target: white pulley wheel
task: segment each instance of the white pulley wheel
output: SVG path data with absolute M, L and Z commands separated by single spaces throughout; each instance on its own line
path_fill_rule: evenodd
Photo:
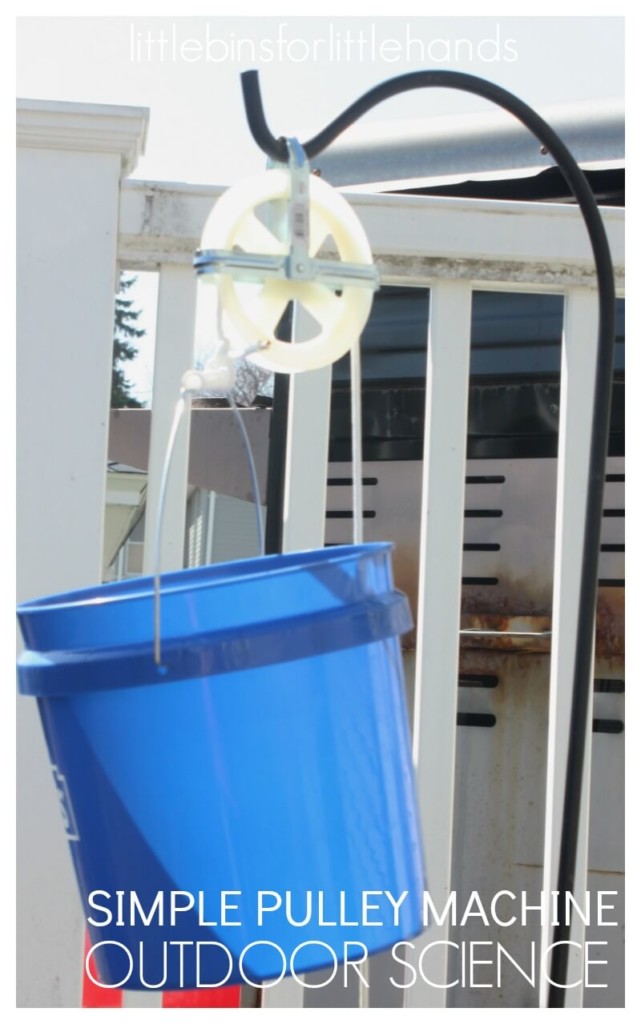
M 222 310 L 249 349 L 259 343 L 262 347 L 246 356 L 255 364 L 273 372 L 294 373 L 317 369 L 332 363 L 345 354 L 359 337 L 368 318 L 373 300 L 373 287 L 345 285 L 339 295 L 331 288 L 316 281 L 300 281 L 277 278 L 266 279 L 258 289 L 223 272 L 202 277 L 216 282 Z M 235 247 L 249 253 L 284 255 L 289 249 L 256 217 L 255 208 L 272 200 L 287 200 L 290 193 L 290 175 L 286 169 L 272 169 L 250 177 L 232 187 L 219 198 L 206 223 L 200 248 L 230 250 Z M 313 258 L 328 235 L 332 237 L 341 260 L 352 263 L 372 264 L 372 255 L 365 231 L 346 200 L 325 182 L 313 176 L 309 180 L 309 255 Z M 319 332 L 310 339 L 292 344 L 278 340 L 274 334 L 290 300 L 300 303 L 319 325 Z

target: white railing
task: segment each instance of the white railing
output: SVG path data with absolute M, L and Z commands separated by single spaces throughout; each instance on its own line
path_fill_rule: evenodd
M 182 373 L 192 364 L 196 287 L 191 259 L 218 188 L 126 180 L 144 143 L 148 115 L 137 109 L 26 102 L 19 109 L 18 224 L 18 598 L 97 583 L 101 570 L 114 290 L 118 268 L 160 272 L 144 564 L 150 570 L 161 463 Z M 473 290 L 513 290 L 564 294 L 565 308 L 550 709 L 554 741 L 548 752 L 546 885 L 553 879 L 557 863 L 570 688 L 561 686 L 576 630 L 581 556 L 580 535 L 587 475 L 597 303 L 591 251 L 580 214 L 574 207 L 418 197 L 353 195 L 350 199 L 367 232 L 383 282 L 431 288 L 420 551 L 420 578 L 414 746 L 422 820 L 429 824 L 427 873 L 434 902 L 443 905 L 451 884 L 456 719 L 471 302 Z M 19 701 L 19 1005 L 72 1006 L 80 1004 L 83 923 L 33 702 Z M 296 379 L 291 394 L 284 545 L 287 550 L 324 545 L 330 373 L 321 371 Z M 162 544 L 162 568 L 182 566 L 189 439 L 187 419 L 176 449 Z M 607 210 L 604 215 L 621 294 L 623 286 L 623 211 Z M 415 985 L 406 991 L 406 1005 L 444 1005 L 446 990 Z M 268 990 L 267 1005 L 301 1005 L 303 989 L 290 984 Z M 431 959 L 431 975 L 447 982 L 447 959 Z M 578 888 L 585 885 L 587 816 L 582 821 L 582 870 Z M 446 923 L 431 928 L 429 941 L 448 940 Z M 581 987 L 570 990 L 570 998 L 580 1005 Z

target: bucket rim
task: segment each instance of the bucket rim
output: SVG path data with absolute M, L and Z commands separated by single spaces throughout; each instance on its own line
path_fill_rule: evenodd
M 216 583 L 229 583 L 239 580 L 250 580 L 265 575 L 266 571 L 285 576 L 318 562 L 345 563 L 361 557 L 381 554 L 392 551 L 395 545 L 387 540 L 356 545 L 350 544 L 292 552 L 271 554 L 177 570 L 160 574 L 160 593 L 176 595 L 190 591 L 206 589 Z M 86 606 L 95 606 L 153 599 L 155 575 L 148 574 L 127 579 L 97 584 L 64 592 L 60 592 L 21 602 L 17 607 L 18 616 L 48 613 Z
M 395 589 L 389 593 L 341 607 L 288 617 L 285 631 L 281 619 L 220 631 L 210 631 L 176 638 L 163 644 L 162 665 L 155 664 L 153 642 L 127 644 L 109 648 L 48 651 L 25 650 L 18 660 L 19 693 L 37 697 L 85 696 L 89 693 L 121 690 L 206 679 L 213 680 L 225 675 L 310 659 L 344 650 L 380 642 L 403 634 L 413 627 L 407 597 Z

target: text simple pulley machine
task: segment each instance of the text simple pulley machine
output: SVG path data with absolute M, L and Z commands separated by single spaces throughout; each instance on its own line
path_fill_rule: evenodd
M 596 596 L 598 543 L 608 423 L 614 328 L 614 284 L 605 231 L 589 186 L 564 144 L 539 116 L 508 92 L 484 80 L 454 72 L 428 71 L 399 76 L 373 88 L 307 144 L 273 137 L 265 123 L 255 71 L 241 76 L 250 130 L 272 163 L 269 169 L 236 184 L 218 199 L 208 219 L 193 263 L 204 287 L 216 287 L 219 313 L 215 351 L 203 368 L 185 370 L 174 428 L 192 393 L 214 390 L 232 393 L 238 356 L 277 374 L 304 374 L 351 354 L 354 530 L 353 545 L 255 558 L 125 581 L 28 602 L 17 609 L 26 649 L 19 659 L 19 690 L 37 696 L 52 763 L 65 795 L 66 824 L 101 981 L 114 987 L 173 988 L 269 980 L 338 963 L 348 957 L 346 942 L 373 953 L 419 932 L 422 926 L 423 862 L 398 637 L 412 627 L 407 599 L 393 587 L 390 545 L 362 543 L 359 340 L 379 281 L 365 231 L 345 198 L 310 172 L 308 162 L 377 102 L 411 88 L 448 87 L 475 93 L 507 109 L 535 134 L 559 165 L 583 213 L 596 261 L 600 303 L 599 352 L 584 549 L 581 610 L 575 651 L 574 696 L 558 889 L 572 891 Z M 311 324 L 306 341 L 286 342 L 278 331 L 291 302 L 303 307 Z M 567 924 L 556 929 L 551 978 L 562 981 L 567 968 Z M 363 911 L 363 893 L 405 894 L 400 902 L 379 900 L 376 922 Z M 120 891 L 130 898 L 122 913 L 111 913 L 107 898 Z M 550 986 L 550 1005 L 562 1005 L 563 989 Z

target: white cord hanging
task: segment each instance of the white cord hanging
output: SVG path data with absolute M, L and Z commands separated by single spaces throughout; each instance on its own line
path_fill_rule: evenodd
M 257 365 L 274 372 L 294 373 L 317 369 L 330 364 L 345 354 L 360 335 L 370 313 L 375 285 L 328 284 L 318 280 L 298 280 L 283 276 L 265 277 L 256 292 L 256 286 L 222 271 L 204 277 L 216 284 L 223 311 L 246 347 L 259 345 L 247 358 Z M 271 256 L 286 256 L 287 244 L 276 237 L 256 215 L 256 208 L 271 201 L 289 199 L 291 187 L 290 172 L 284 168 L 266 171 L 239 182 L 219 198 L 205 226 L 201 243 L 202 250 L 240 250 Z M 309 255 L 313 258 L 327 237 L 332 236 L 341 261 L 363 265 L 372 265 L 372 254 L 365 231 L 346 200 L 326 183 L 313 176 L 309 180 Z M 312 339 L 292 345 L 277 339 L 274 333 L 290 301 L 300 302 L 319 325 L 319 331 Z M 253 281 L 261 279 L 257 272 Z

